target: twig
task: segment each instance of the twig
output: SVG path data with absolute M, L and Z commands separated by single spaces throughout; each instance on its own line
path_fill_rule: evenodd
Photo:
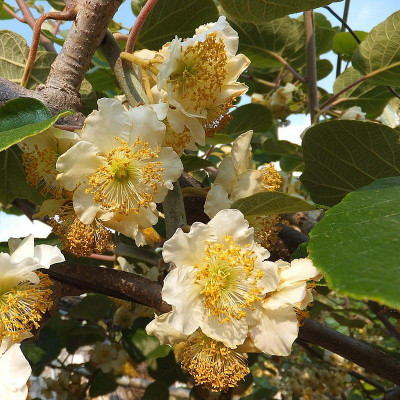
M 25 2 L 24 0 L 16 0 L 16 1 L 18 5 L 26 23 L 33 29 L 34 29 L 35 23 L 36 21 L 28 6 Z M 54 45 L 51 40 L 43 35 L 40 35 L 40 40 L 43 45 L 47 51 L 52 52 L 56 52 Z
M 344 32 L 346 28 L 347 22 L 350 6 L 350 1 L 352 0 L 346 0 L 345 3 L 344 8 L 342 21 L 341 32 Z M 342 58 L 340 54 L 338 54 L 337 59 L 336 73 L 336 77 L 340 76 L 341 70 Z M 332 11 L 334 10 L 330 10 L 328 11 Z
M 73 132 L 76 130 L 81 130 L 83 126 L 79 125 L 65 125 L 55 124 L 54 127 L 57 128 Z
M 276 53 L 269 50 L 265 49 L 266 52 L 273 57 L 279 61 L 288 71 L 292 73 L 292 74 L 295 78 L 303 83 L 307 82 L 306 81 L 306 79 L 301 75 L 291 66 L 289 64 L 283 57 Z
M 58 20 L 53 30 L 53 34 L 55 37 L 58 33 L 61 25 L 63 21 L 62 20 Z
M 129 34 L 126 46 L 125 52 L 132 53 L 139 33 L 145 21 L 153 8 L 157 2 L 157 0 L 148 0 L 144 6 L 137 17 L 135 22 Z
M 113 35 L 116 40 L 120 40 L 127 41 L 129 37 L 129 35 L 123 34 L 119 32 L 115 32 L 117 33 L 113 33 Z
M 27 22 L 25 18 L 18 15 L 11 9 L 7 6 L 8 5 L 3 4 L 3 9 L 11 16 L 19 21 L 23 23 L 25 23 Z
M 383 315 L 381 307 L 376 302 L 368 301 L 368 306 L 371 310 L 378 318 L 383 324 L 385 327 L 388 333 L 398 341 L 400 342 L 400 334 L 396 327 L 391 324 L 391 323 L 385 315 Z
M 163 208 L 163 212 L 165 216 L 166 230 L 166 238 L 168 239 L 172 237 L 178 228 L 182 226 L 187 224 L 185 208 L 183 200 L 182 192 L 180 187 L 179 182 L 175 182 L 173 190 L 170 190 L 162 204 Z
M 306 81 L 308 89 L 309 108 L 310 110 L 311 124 L 318 122 L 316 111 L 319 107 L 318 96 L 317 77 L 316 56 L 315 34 L 314 21 L 313 11 L 305 11 L 304 14 L 305 38 L 306 38 Z
M 68 20 L 73 20 L 76 16 L 76 9 L 70 9 L 70 10 L 59 12 L 50 12 L 42 14 L 36 21 L 34 26 L 33 31 L 32 43 L 30 49 L 29 54 L 22 79 L 21 86 L 26 87 L 32 70 L 34 66 L 41 33 L 41 27 L 43 22 L 48 19 L 61 20 L 65 21 Z

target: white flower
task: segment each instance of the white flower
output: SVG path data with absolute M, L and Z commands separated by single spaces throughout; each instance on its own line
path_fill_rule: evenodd
M 205 205 L 205 213 L 212 218 L 220 210 L 229 208 L 237 200 L 241 198 L 247 197 L 255 193 L 263 191 L 272 191 L 278 189 L 281 184 L 281 179 L 279 173 L 270 165 L 266 165 L 262 168 L 258 170 L 252 169 L 252 153 L 250 144 L 253 132 L 249 131 L 239 136 L 233 143 L 232 148 L 231 155 L 224 158 L 219 167 L 218 174 L 210 190 L 207 195 Z
M 141 275 L 153 281 L 157 282 L 160 274 L 160 272 L 157 266 L 148 267 L 145 263 L 141 262 L 137 262 L 137 264 L 130 264 L 126 259 L 122 257 L 118 257 L 117 260 L 122 270 L 131 273 L 138 273 L 138 269 L 142 270 L 141 271 L 140 275 Z
M 50 299 L 51 293 L 49 289 L 51 282 L 49 278 L 45 275 L 34 271 L 39 268 L 47 268 L 51 265 L 65 260 L 63 255 L 57 247 L 48 245 L 42 245 L 34 246 L 34 239 L 32 235 L 23 240 L 19 239 L 9 239 L 10 254 L 4 253 L 0 253 L 0 338 L 9 337 L 18 340 L 35 326 L 37 326 L 43 315 L 52 304 Z
M 253 318 L 254 328 L 249 330 L 249 335 L 256 348 L 268 354 L 281 355 L 289 355 L 291 351 L 291 347 L 298 334 L 298 315 L 303 316 L 302 310 L 312 301 L 311 286 L 308 285 L 307 281 L 319 279 L 321 275 L 309 259 L 297 259 L 290 264 L 280 260 L 275 263 L 278 267 L 279 279 L 279 284 L 275 291 L 266 295 L 261 308 L 260 306 L 251 316 Z
M 99 111 L 94 111 L 86 120 L 81 133 L 81 140 L 57 160 L 58 178 L 66 190 L 74 191 L 73 204 L 78 218 L 85 224 L 90 224 L 97 218 L 107 226 L 135 239 L 138 245 L 145 245 L 145 238 L 141 230 L 152 226 L 157 222 L 158 214 L 155 203 L 163 201 L 168 191 L 173 188 L 172 183 L 180 177 L 183 167 L 178 155 L 170 148 L 166 147 L 161 148 L 165 132 L 165 125 L 159 120 L 165 118 L 168 106 L 164 104 L 131 108 L 127 110 L 118 100 L 105 98 L 98 101 Z
M 116 374 L 120 373 L 124 364 L 128 361 L 129 357 L 127 353 L 122 348 L 115 344 L 103 343 L 96 343 L 92 352 L 90 360 L 96 367 L 102 370 L 102 372 L 107 373 L 112 371 Z
M 22 156 L 23 164 L 25 168 L 27 177 L 27 182 L 41 191 L 45 195 L 49 193 L 58 198 L 62 195 L 63 188 L 56 180 L 57 175 L 56 162 L 59 156 L 65 152 L 77 142 L 79 138 L 75 133 L 51 127 L 45 131 L 38 134 L 32 137 L 28 137 L 18 144 L 23 153 Z
M 270 104 L 272 108 L 285 106 L 291 101 L 293 97 L 293 93 L 297 90 L 297 88 L 294 84 L 290 83 L 288 83 L 283 87 L 279 87 L 272 95 L 270 99 Z
M 275 264 L 266 260 L 269 256 L 269 252 L 254 242 L 252 229 L 239 210 L 222 210 L 208 224 L 194 223 L 189 233 L 185 233 L 179 228 L 173 237 L 164 243 L 163 255 L 164 261 L 174 263 L 176 267 L 165 278 L 162 293 L 163 300 L 172 305 L 173 311 L 169 320 L 171 327 L 188 336 L 200 328 L 205 335 L 231 348 L 236 347 L 244 342 L 249 332 L 249 315 L 256 306 L 260 308 L 266 293 L 276 290 L 278 282 L 277 268 Z
M 150 335 L 154 335 L 160 340 L 161 344 L 167 344 L 171 346 L 175 346 L 175 354 L 181 361 L 182 368 L 190 373 L 194 378 L 197 385 L 201 385 L 213 391 L 226 391 L 230 388 L 234 387 L 250 372 L 247 365 L 247 359 L 245 355 L 227 347 L 222 343 L 214 340 L 208 337 L 199 331 L 189 335 L 184 335 L 172 328 L 169 322 L 172 312 L 157 317 L 147 325 L 146 332 Z
M 340 119 L 357 120 L 365 120 L 366 113 L 362 112 L 362 111 L 361 107 L 355 106 L 353 106 L 345 111 L 340 117 Z
M 169 102 L 178 109 L 188 116 L 204 118 L 206 123 L 218 120 L 229 108 L 233 99 L 247 92 L 247 86 L 236 81 L 240 75 L 248 66 L 250 62 L 243 54 L 236 55 L 239 41 L 238 35 L 227 22 L 225 17 L 220 17 L 217 22 L 201 26 L 196 30 L 196 34 L 190 39 L 184 40 L 176 38 L 170 43 L 164 46 L 160 51 L 165 60 L 159 68 L 159 73 L 157 77 L 159 90 L 164 89 L 168 95 Z
M 20 348 L 20 344 L 13 344 L 9 341 L 3 341 L 0 346 L 0 398 L 3 400 L 26 400 L 28 395 L 28 388 L 27 383 L 32 371 L 28 361 L 25 358 Z
M 135 319 L 135 314 L 124 306 L 120 306 L 114 314 L 113 319 L 113 324 L 118 326 L 122 328 L 129 328 L 132 324 Z

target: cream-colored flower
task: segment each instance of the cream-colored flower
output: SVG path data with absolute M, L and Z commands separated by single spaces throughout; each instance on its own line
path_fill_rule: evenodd
M 64 261 L 64 257 L 56 246 L 42 245 L 34 246 L 34 239 L 32 235 L 23 239 L 9 239 L 10 254 L 0 252 L 0 338 L 11 338 L 15 341 L 21 340 L 33 327 L 37 326 L 43 315 L 51 306 L 51 282 L 48 276 L 34 271 L 39 268 L 48 268 L 52 264 Z
M 129 357 L 125 350 L 121 347 L 115 344 L 103 343 L 96 343 L 90 357 L 90 360 L 94 366 L 102 370 L 102 372 L 107 373 L 112 371 L 116 374 L 120 373 L 125 363 L 128 361 Z
M 146 330 L 149 335 L 154 335 L 160 340 L 161 344 L 167 344 L 175 347 L 175 354 L 181 361 L 182 368 L 190 373 L 194 378 L 196 385 L 201 385 L 213 391 L 225 391 L 236 386 L 249 372 L 246 355 L 229 348 L 222 343 L 214 340 L 204 335 L 201 331 L 197 331 L 190 335 L 184 335 L 172 328 L 169 322 L 172 312 L 157 317 L 147 325 Z
M 157 266 L 148 267 L 145 263 L 141 262 L 137 262 L 137 264 L 133 264 L 129 263 L 126 259 L 122 257 L 118 257 L 117 260 L 122 270 L 131 273 L 139 274 L 153 281 L 157 282 L 160 272 Z
M 225 17 L 220 17 L 217 22 L 201 26 L 196 30 L 196 34 L 191 38 L 184 40 L 177 38 L 163 47 L 160 52 L 165 61 L 160 65 L 157 80 L 158 90 L 164 89 L 167 93 L 169 102 L 178 109 L 188 116 L 202 118 L 206 124 L 216 121 L 226 114 L 233 100 L 247 91 L 247 86 L 236 81 L 250 63 L 247 57 L 242 54 L 237 54 L 239 39 L 237 32 L 230 26 Z
M 286 85 L 282 87 L 282 86 L 277 89 L 272 95 L 270 98 L 270 104 L 272 108 L 276 107 L 285 106 L 291 101 L 293 97 L 293 93 L 297 90 L 297 88 L 294 84 L 290 83 L 286 83 Z
M 261 308 L 265 295 L 277 288 L 279 278 L 276 265 L 268 260 L 269 252 L 254 242 L 252 229 L 239 210 L 222 210 L 208 224 L 194 223 L 189 233 L 185 233 L 179 228 L 172 238 L 165 242 L 163 250 L 164 261 L 174 263 L 176 267 L 165 278 L 162 293 L 163 300 L 172 305 L 173 311 L 169 320 L 171 327 L 186 335 L 190 335 L 200 328 L 205 335 L 233 349 L 244 342 L 249 332 L 249 316 L 256 307 Z
M 97 217 L 105 225 L 135 239 L 138 245 L 146 244 L 142 230 L 150 227 L 157 222 L 158 214 L 155 204 L 163 201 L 168 191 L 173 188 L 172 183 L 180 177 L 183 167 L 178 155 L 169 147 L 161 147 L 165 132 L 165 125 L 159 120 L 165 118 L 168 106 L 164 104 L 131 108 L 126 110 L 119 100 L 103 98 L 98 101 L 99 110 L 88 116 L 81 132 L 81 140 L 59 158 L 57 162 L 58 179 L 66 190 L 73 191 L 73 206 L 80 221 L 85 224 L 91 224 Z
M 12 342 L 8 340 L 3 340 L 0 345 L 0 398 L 6 400 L 26 400 L 28 395 L 28 388 L 27 383 L 32 371 L 29 363 L 25 358 L 20 348 L 20 344 L 12 344 Z
M 357 106 L 353 106 L 345 111 L 340 117 L 340 119 L 357 120 L 365 120 L 366 113 L 362 112 L 362 111 L 361 107 Z
M 136 317 L 134 313 L 131 310 L 124 306 L 120 306 L 114 314 L 113 319 L 113 324 L 122 328 L 129 328 L 132 324 Z
M 79 138 L 75 133 L 51 127 L 45 131 L 38 134 L 32 137 L 28 137 L 18 144 L 23 153 L 22 156 L 23 165 L 26 171 L 27 178 L 27 182 L 41 191 L 44 195 L 51 194 L 57 198 L 61 197 L 63 189 L 61 185 L 56 180 L 57 175 L 56 162 L 59 156 L 65 152 L 77 142 Z
M 279 174 L 272 165 L 267 164 L 258 170 L 252 169 L 252 150 L 250 144 L 253 132 L 249 131 L 239 136 L 233 143 L 231 155 L 224 158 L 219 167 L 218 174 L 210 190 L 207 195 L 205 205 L 205 213 L 212 218 L 219 211 L 223 209 L 228 209 L 237 200 L 249 196 L 258 192 L 277 190 L 281 184 L 281 179 Z

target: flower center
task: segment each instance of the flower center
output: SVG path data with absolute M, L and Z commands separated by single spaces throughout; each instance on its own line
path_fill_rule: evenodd
M 164 169 L 161 162 L 155 161 L 158 157 L 160 149 L 158 148 L 154 150 L 150 148 L 147 143 L 139 139 L 130 147 L 126 141 L 120 139 L 122 146 L 114 149 L 108 153 L 103 164 L 89 179 L 89 187 L 86 193 L 93 193 L 95 201 L 101 203 L 104 208 L 112 212 L 116 212 L 126 215 L 131 211 L 138 213 L 140 207 L 147 207 L 153 200 L 154 196 L 158 190 L 158 185 L 163 181 L 161 173 Z
M 181 353 L 182 367 L 190 373 L 194 378 L 197 385 L 202 385 L 213 391 L 226 391 L 231 387 L 235 387 L 240 380 L 241 380 L 250 372 L 247 366 L 247 360 L 245 356 L 227 347 L 221 343 L 213 340 L 200 333 L 195 333 L 188 338 Z
M 217 95 L 221 92 L 223 83 L 228 75 L 227 62 L 227 57 L 224 42 L 217 37 L 217 32 L 208 34 L 205 42 L 198 42 L 186 48 L 182 53 L 179 65 L 175 72 L 170 77 L 170 82 L 174 84 L 173 91 L 193 105 L 194 110 L 202 110 L 206 109 L 208 105 L 215 102 Z
M 51 296 L 52 292 L 49 288 L 52 282 L 48 276 L 39 272 L 36 272 L 40 279 L 39 284 L 34 284 L 28 281 L 19 282 L 17 285 L 0 295 L 0 338 L 5 337 L 11 337 L 16 341 L 18 341 L 22 333 L 31 331 L 35 327 L 39 327 L 39 323 L 43 315 L 52 305 Z
M 232 236 L 225 236 L 223 243 L 207 243 L 206 255 L 203 259 L 201 264 L 194 267 L 197 269 L 196 278 L 196 283 L 202 287 L 202 293 L 204 297 L 206 307 L 211 315 L 215 315 L 220 323 L 228 322 L 234 319 L 241 319 L 245 317 L 246 313 L 245 309 L 252 306 L 254 302 L 261 300 L 261 291 L 258 285 L 259 280 L 264 275 L 260 269 L 255 268 L 256 257 L 253 252 L 242 248 L 241 246 L 235 243 Z
M 282 178 L 278 171 L 276 170 L 272 164 L 264 164 L 261 169 L 263 173 L 263 179 L 262 186 L 264 190 L 269 191 L 275 191 L 279 189 L 282 185 Z

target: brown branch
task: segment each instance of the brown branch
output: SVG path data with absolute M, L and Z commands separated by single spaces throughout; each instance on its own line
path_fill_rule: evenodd
M 304 22 L 306 42 L 306 81 L 308 89 L 308 94 L 310 114 L 312 124 L 318 122 L 316 115 L 318 107 L 319 108 L 317 80 L 316 53 L 315 36 L 314 17 L 312 9 L 311 11 L 304 11 Z
M 34 66 L 35 61 L 40 38 L 41 34 L 41 27 L 44 21 L 48 19 L 53 19 L 59 21 L 66 21 L 73 20 L 76 15 L 76 9 L 70 9 L 70 10 L 59 12 L 50 12 L 42 14 L 36 21 L 33 30 L 33 34 L 32 41 L 27 61 L 22 79 L 21 86 L 26 87 L 32 70 Z
M 21 17 L 17 14 L 11 9 L 7 6 L 8 5 L 3 4 L 3 9 L 11 16 L 19 21 L 23 23 L 26 23 L 26 19 L 23 17 Z
M 304 324 L 300 329 L 299 334 L 299 338 L 309 343 L 315 344 L 342 356 L 348 360 L 385 379 L 398 385 L 400 384 L 400 361 L 373 347 L 368 344 L 364 343 L 333 330 L 322 324 L 312 319 L 305 319 Z
M 24 0 L 16 0 L 17 3 L 23 16 L 26 23 L 33 29 L 34 29 L 35 23 L 36 21 L 28 6 Z M 47 51 L 52 52 L 56 52 L 54 45 L 51 40 L 43 35 L 40 35 L 40 40 L 43 45 Z
M 153 8 L 157 2 L 157 0 L 148 0 L 144 6 L 137 17 L 135 22 L 129 34 L 126 46 L 125 52 L 132 53 L 139 33 L 145 21 Z
M 391 324 L 391 323 L 385 315 L 383 315 L 383 310 L 379 304 L 375 302 L 371 301 L 370 300 L 367 304 L 371 311 L 375 313 L 375 314 L 385 327 L 389 335 L 390 335 L 400 342 L 400 334 L 396 327 Z

